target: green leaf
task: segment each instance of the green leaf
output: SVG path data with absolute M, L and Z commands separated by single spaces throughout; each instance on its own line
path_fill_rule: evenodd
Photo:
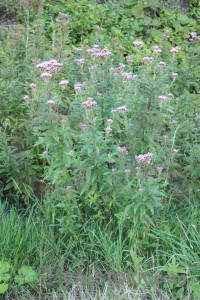
M 0 284 L 0 294 L 2 294 L 6 292 L 8 288 L 8 284 L 4 283 L 2 284 Z
M 9 280 L 11 276 L 10 274 L 1 274 L 0 272 L 0 283 L 1 281 L 5 282 Z
M 22 266 L 18 271 L 18 275 L 15 276 L 15 282 L 19 284 L 32 283 L 38 280 L 38 274 L 31 268 L 33 267 L 27 266 Z
M 10 266 L 11 265 L 7 262 L 0 261 L 0 273 L 5 273 L 9 272 Z
M 145 16 L 144 13 L 143 7 L 144 9 L 143 5 L 139 4 L 138 4 L 134 6 L 131 11 L 132 11 L 132 14 L 136 17 L 134 18 L 139 18 L 137 19 L 142 18 Z

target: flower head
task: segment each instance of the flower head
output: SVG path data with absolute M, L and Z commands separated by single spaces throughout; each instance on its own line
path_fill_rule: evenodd
M 47 79 L 52 77 L 52 75 L 50 73 L 46 72 L 45 72 L 41 74 L 40 77 L 40 78 L 44 79 L 42 78 Z
M 29 100 L 29 96 L 27 95 L 25 95 L 24 98 L 25 101 L 28 101 Z
M 142 42 L 138 41 L 134 41 L 133 44 L 135 47 L 141 47 L 143 45 Z
M 97 102 L 92 100 L 94 99 L 90 97 L 86 100 L 88 101 L 83 102 L 83 105 L 82 105 L 85 110 L 89 110 L 97 105 Z
M 172 149 L 172 153 L 176 153 L 175 154 L 179 151 L 176 149 Z
M 162 173 L 163 169 L 163 167 L 157 167 L 157 171 L 158 173 Z
M 48 99 L 47 104 L 51 106 L 54 105 L 54 101 L 53 100 L 49 100 Z
M 107 119 L 107 122 L 109 125 L 113 123 L 113 120 L 111 119 Z
M 35 89 L 36 88 L 36 84 L 32 83 L 31 82 L 30 87 L 31 89 Z
M 172 73 L 173 80 L 174 80 L 178 77 L 178 73 Z
M 67 86 L 69 83 L 69 81 L 67 80 L 64 80 L 60 81 L 59 85 L 63 87 Z
M 151 163 L 152 155 L 149 151 L 147 154 L 143 155 L 142 154 L 138 156 L 135 156 L 136 162 L 140 165 L 150 165 Z
M 119 152 L 125 155 L 128 155 L 128 152 L 126 148 L 124 147 L 122 147 L 118 146 L 118 150 L 121 151 Z
M 109 125 L 106 129 L 107 134 L 108 133 L 112 132 L 111 126 L 110 128 Z
M 124 171 L 125 176 L 126 175 L 127 175 L 131 173 L 131 170 L 127 169 Z

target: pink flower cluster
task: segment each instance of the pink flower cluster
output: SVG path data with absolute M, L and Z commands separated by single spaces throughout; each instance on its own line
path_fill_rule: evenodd
M 151 163 L 152 155 L 149 151 L 147 154 L 142 155 L 142 154 L 138 156 L 135 156 L 135 157 L 137 164 L 142 165 L 150 165 Z
M 80 127 L 85 131 L 88 129 L 87 125 L 83 123 L 80 123 Z
M 131 170 L 127 169 L 125 171 L 124 169 L 124 174 L 127 175 L 129 175 L 131 172 Z
M 70 23 L 69 15 L 67 14 L 65 14 L 61 12 L 59 14 L 61 18 L 64 18 L 62 19 L 57 19 L 56 21 L 65 27 L 67 27 Z
M 191 38 L 189 40 L 191 41 L 196 40 L 200 39 L 199 38 L 196 32 L 191 32 Z
M 128 155 L 128 150 L 124 147 L 122 147 L 118 146 L 118 148 L 119 152 L 125 155 Z
M 130 61 L 130 63 L 133 62 L 134 55 L 129 55 L 125 57 L 127 62 L 129 63 Z
M 24 98 L 25 101 L 28 101 L 29 100 L 29 96 L 27 95 L 25 95 Z
M 154 60 L 153 57 L 143 57 L 143 61 L 149 63 L 150 65 L 153 61 Z
M 162 67 L 167 65 L 166 64 L 166 63 L 162 61 L 161 61 L 157 64 Z
M 130 72 L 124 72 L 123 74 L 122 72 L 122 77 L 126 79 L 128 81 L 132 81 L 138 76 L 136 75 L 135 75 Z
M 78 83 L 74 85 L 74 90 L 77 91 L 81 91 L 83 87 L 83 84 Z
M 83 65 L 85 63 L 85 59 L 83 58 L 79 59 L 75 59 L 75 62 L 79 65 Z
M 180 48 L 176 46 L 177 47 L 172 48 L 170 51 L 172 54 L 174 58 L 174 55 L 180 51 Z
M 55 60 L 53 59 L 49 61 L 45 61 L 36 65 L 36 67 L 42 71 L 44 71 L 51 74 L 56 70 L 58 70 L 64 65 L 61 63 L 59 63 Z
M 161 52 L 161 48 L 157 47 L 159 46 L 154 46 L 154 51 L 156 54 L 160 54 Z
M 122 107 L 118 107 L 118 108 L 111 111 L 112 114 L 114 114 L 119 111 L 122 111 L 129 112 L 129 111 L 126 106 L 120 106 Z
M 99 45 L 96 44 L 93 46 L 94 47 L 86 50 L 87 53 L 91 53 L 92 56 L 98 58 L 108 58 L 113 55 L 111 51 L 106 47 L 105 47 L 102 49 L 100 49 Z
M 96 69 L 98 65 L 96 64 L 92 66 L 88 68 L 88 69 L 90 73 L 96 70 Z
M 107 122 L 109 125 L 106 129 L 106 132 L 110 133 L 111 131 L 112 133 L 112 128 L 110 126 L 113 122 L 113 120 L 112 119 L 108 119 Z
M 172 73 L 172 77 L 174 81 L 178 76 L 178 73 Z
M 96 106 L 97 104 L 97 102 L 92 100 L 94 99 L 90 97 L 87 99 L 88 100 L 84 102 L 83 105 L 82 105 L 85 110 L 89 110 Z
M 40 78 L 45 79 L 51 78 L 52 77 L 51 73 L 45 72 L 41 74 L 40 77 Z
M 63 87 L 67 86 L 69 83 L 69 81 L 67 80 L 64 80 L 60 81 L 59 85 Z
M 167 100 L 168 98 L 168 96 L 160 95 L 162 96 L 158 96 L 158 98 L 161 102 Z
M 48 100 L 47 103 L 47 105 L 51 106 L 54 105 L 54 101 L 52 100 Z
M 134 41 L 133 44 L 135 47 L 140 47 L 144 44 L 142 42 L 138 41 Z
M 30 87 L 31 89 L 35 89 L 36 88 L 36 84 L 32 83 L 31 82 Z

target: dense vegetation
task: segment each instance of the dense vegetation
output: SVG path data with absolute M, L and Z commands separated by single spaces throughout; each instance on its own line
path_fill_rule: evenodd
M 199 299 L 200 235 L 199 211 L 200 207 L 200 154 L 199 37 L 199 1 L 181 2 L 181 6 L 171 1 L 136 1 L 132 0 L 114 1 L 12 1 L 3 0 L 0 5 L 1 13 L 0 57 L 1 69 L 0 86 L 0 185 L 1 191 L 0 214 L 0 292 L 5 299 L 31 299 L 35 297 L 47 299 L 59 299 L 60 292 L 68 299 L 141 299 Z M 127 273 L 134 270 L 133 279 L 137 285 L 118 286 L 115 281 L 113 286 L 105 282 L 95 285 L 91 280 L 99 270 L 105 275 L 107 271 Z M 67 284 L 63 279 L 67 270 L 74 274 L 76 283 L 78 272 L 82 272 L 88 280 L 84 285 Z M 184 275 L 186 279 L 175 283 L 163 282 L 162 277 L 167 276 L 177 276 Z M 150 282 L 157 275 L 161 284 L 157 286 Z M 140 280 L 140 274 L 146 275 L 148 280 Z

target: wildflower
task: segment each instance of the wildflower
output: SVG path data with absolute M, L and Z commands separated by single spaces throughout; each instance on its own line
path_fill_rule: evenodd
M 51 106 L 52 105 L 54 105 L 54 101 L 53 100 L 49 100 L 48 99 L 47 104 Z
M 88 100 L 83 103 L 83 105 L 82 105 L 85 110 L 89 110 L 97 105 L 97 102 L 93 101 L 93 98 L 89 97 Z
M 68 18 L 70 16 L 67 14 L 65 14 L 61 12 L 59 12 L 59 14 L 61 17 Z
M 66 189 L 68 191 L 72 190 L 71 189 L 71 186 L 67 186 Z
M 157 46 L 154 46 L 154 51 L 156 54 L 160 54 L 161 53 L 161 49 Z
M 123 63 L 119 63 L 119 68 L 120 70 L 124 70 L 125 66 Z
M 25 95 L 24 98 L 25 101 L 28 101 L 29 100 L 29 96 L 27 95 Z
M 97 93 L 97 97 L 98 95 L 99 97 L 103 95 L 101 93 Z
M 129 81 L 133 81 L 137 76 L 138 75 L 135 75 L 130 72 L 123 72 L 122 74 L 122 78 L 123 77 Z
M 142 169 L 138 166 L 135 168 L 136 172 L 138 172 Z
M 85 131 L 86 131 L 88 127 L 87 126 L 86 124 L 82 123 L 80 123 L 80 127 Z
M 134 41 L 133 44 L 135 47 L 141 47 L 142 46 L 142 42 L 136 41 Z
M 113 120 L 111 119 L 107 119 L 107 122 L 109 125 L 113 123 Z
M 114 114 L 118 111 L 114 109 L 115 110 L 111 110 L 111 113 Z
M 83 65 L 85 63 L 85 59 L 83 58 L 81 59 L 75 59 L 75 62 L 79 65 Z
M 178 73 L 172 73 L 173 80 L 174 80 L 178 77 Z
M 169 138 L 169 136 L 167 135 L 163 135 L 164 140 L 170 139 Z
M 68 122 L 67 121 L 66 119 L 62 119 L 61 121 L 62 125 L 64 125 Z
M 112 168 L 112 169 L 113 174 L 116 170 L 116 168 Z
M 163 169 L 163 167 L 157 167 L 157 171 L 158 173 L 162 173 Z
M 96 71 L 97 65 L 94 65 L 88 68 L 88 69 L 90 73 L 94 71 L 95 69 Z
M 143 57 L 143 61 L 149 63 L 149 64 L 153 62 L 153 57 Z
M 168 93 L 167 97 L 168 96 L 170 98 L 174 98 L 174 95 L 172 93 Z
M 160 96 L 157 98 L 161 101 L 167 100 L 169 98 L 166 96 Z
M 138 156 L 135 156 L 136 162 L 140 165 L 150 165 L 151 163 L 152 155 L 149 151 L 147 154 L 143 155 L 142 154 Z
M 118 111 L 122 111 L 129 112 L 129 111 L 126 106 L 123 106 L 119 107 L 115 110 Z
M 47 151 L 45 151 L 47 150 L 43 151 L 43 155 L 47 155 Z
M 59 85 L 63 87 L 67 86 L 69 83 L 69 81 L 67 80 L 64 80 L 60 81 Z
M 198 114 L 197 114 L 195 119 L 196 121 L 200 120 L 200 115 Z
M 120 153 L 127 155 L 128 155 L 128 152 L 126 148 L 124 147 L 122 147 L 118 146 L 118 151 L 119 149 Z
M 73 150 L 70 150 L 69 153 L 71 155 L 73 155 Z
M 189 122 L 189 120 L 187 119 L 183 122 L 186 124 L 190 123 Z
M 134 61 L 133 60 L 134 56 L 132 55 L 127 56 L 125 57 L 127 62 L 129 63 L 130 61 L 130 63 Z
M 179 52 L 180 48 L 179 47 L 175 47 L 171 49 L 170 51 L 172 54 L 174 58 L 175 54 Z
M 108 133 L 112 132 L 111 126 L 110 128 L 109 125 L 106 129 L 107 134 Z
M 32 83 L 31 82 L 30 87 L 31 89 L 35 89 L 36 88 L 36 84 Z
M 130 174 L 131 170 L 127 169 L 124 171 L 125 176 L 126 175 Z
M 166 63 L 162 61 L 161 61 L 157 64 L 162 67 L 162 66 L 166 66 Z
M 143 188 L 139 188 L 139 191 L 140 193 L 143 192 Z
M 81 91 L 83 86 L 83 84 L 78 83 L 74 85 L 74 90 L 77 91 Z
M 56 60 L 52 59 L 53 60 L 45 61 L 36 65 L 37 68 L 41 70 L 51 74 L 56 70 L 60 69 L 63 65 L 62 63 L 58 63 Z
M 80 48 L 76 48 L 74 49 L 75 53 L 80 52 L 82 50 Z
M 178 151 L 177 149 L 172 149 L 172 152 L 176 154 Z
M 45 72 L 46 73 L 43 73 L 40 75 L 40 78 L 44 79 L 43 78 L 45 79 L 50 78 L 53 76 L 49 73 Z

